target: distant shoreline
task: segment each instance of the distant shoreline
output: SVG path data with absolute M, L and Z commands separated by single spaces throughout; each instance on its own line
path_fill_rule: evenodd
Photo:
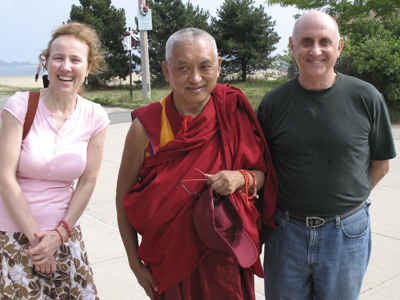
M 5 76 L 0 74 L 0 87 L 0 91 L 5 89 L 4 87 L 2 88 L 1 86 L 5 86 L 25 88 L 39 88 L 37 89 L 43 88 L 43 84 L 41 76 L 39 76 L 39 78 L 37 82 L 35 82 L 34 75 L 15 75 Z M 113 82 L 112 82 L 108 85 L 119 85 L 120 83 L 129 85 L 129 78 L 128 76 L 126 81 L 122 80 L 121 83 L 119 79 L 118 79 Z M 141 80 L 141 76 L 139 74 L 139 76 L 133 73 L 132 76 L 133 81 L 137 80 Z
M 39 64 L 28 63 L 30 64 L 16 64 L 18 65 L 10 64 L 0 65 L 0 68 L 10 68 L 23 67 L 36 66 Z
M 32 65 L 9 65 L 0 67 L 0 76 L 18 76 L 33 75 L 33 76 L 36 74 L 38 65 L 30 64 Z
M 37 82 L 35 82 L 35 78 L 34 74 L 32 75 L 18 75 L 12 76 L 14 75 L 8 76 L 4 76 L 0 75 L 0 85 L 3 86 L 19 87 L 24 88 L 43 88 L 43 85 L 41 75 L 39 78 Z M 1 86 L 0 89 L 1 91 Z
M 14 87 L 29 88 L 39 88 L 37 89 L 43 88 L 42 80 L 41 75 L 36 83 L 34 74 L 30 75 L 0 75 L 0 86 L 8 86 Z M 265 78 L 265 71 L 260 71 L 251 77 L 258 78 Z M 141 80 L 141 76 L 133 73 L 132 76 L 133 81 Z M 109 85 L 118 85 L 121 81 L 118 79 Z M 129 76 L 126 81 L 122 80 L 121 84 L 129 84 Z M 274 79 L 273 77 L 269 77 L 270 81 Z M 0 92 L 2 88 L 0 87 Z M 281 73 L 276 71 L 274 72 Z

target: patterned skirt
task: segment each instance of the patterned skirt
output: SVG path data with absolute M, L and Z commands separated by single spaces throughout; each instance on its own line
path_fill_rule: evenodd
M 88 261 L 87 254 L 82 237 L 81 228 L 78 226 L 72 230 L 72 236 L 60 246 L 55 255 L 57 271 L 52 274 L 43 274 L 35 271 L 32 261 L 22 250 L 28 248 L 29 242 L 23 233 L 16 232 L 0 232 L 0 300 L 42 300 L 46 299 L 67 300 L 98 300 L 97 290 L 93 280 L 93 273 Z

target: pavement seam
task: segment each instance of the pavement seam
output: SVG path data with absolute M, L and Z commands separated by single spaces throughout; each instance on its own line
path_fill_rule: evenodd
M 264 297 L 265 295 L 256 291 L 255 292 L 256 296 Z
M 128 257 L 125 255 L 117 257 L 110 259 L 104 260 L 94 263 L 91 262 L 90 265 L 92 266 L 100 264 L 107 262 L 108 262 L 120 259 L 122 259 L 120 258 L 124 259 Z
M 92 216 L 86 213 L 83 213 L 84 216 L 85 214 L 85 216 L 97 221 L 100 223 L 104 224 L 105 225 L 118 231 L 119 231 L 119 228 L 115 227 L 116 226 L 111 225 L 106 222 Z M 140 243 L 142 239 L 140 235 L 138 233 L 138 240 Z
M 380 236 L 383 237 L 389 238 L 395 240 L 400 241 L 400 238 L 393 237 L 382 234 L 375 232 L 372 231 L 372 234 L 375 234 Z
M 373 290 L 374 289 L 391 281 L 399 277 L 400 277 L 400 275 L 397 275 L 380 283 L 360 293 L 360 294 L 364 294 L 368 292 Z
M 86 213 L 83 213 L 83 215 L 99 222 L 118 231 L 119 229 L 116 227 L 107 223 L 107 222 L 101 220 L 90 215 Z
M 120 165 L 120 163 L 116 163 L 115 161 L 107 160 L 108 159 L 103 159 L 103 161 L 111 163 L 116 165 Z

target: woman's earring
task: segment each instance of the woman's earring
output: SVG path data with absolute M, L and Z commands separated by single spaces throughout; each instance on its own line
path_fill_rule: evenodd
M 86 85 L 88 85 L 88 77 L 86 75 L 85 80 Z

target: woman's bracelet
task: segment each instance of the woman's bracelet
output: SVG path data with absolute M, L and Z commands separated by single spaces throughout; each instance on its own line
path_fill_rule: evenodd
M 70 229 L 67 223 L 68 222 L 66 222 L 63 220 L 61 220 L 58 226 L 60 226 L 64 227 L 64 228 L 67 232 L 69 238 L 73 237 L 72 236 L 71 230 Z
M 55 228 L 54 231 L 55 231 L 59 234 L 61 241 L 62 245 L 64 242 L 61 234 L 57 228 Z

